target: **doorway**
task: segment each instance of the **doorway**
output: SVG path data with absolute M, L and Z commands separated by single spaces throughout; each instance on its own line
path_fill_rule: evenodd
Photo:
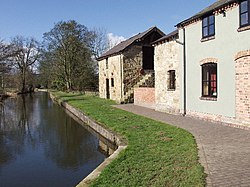
M 143 69 L 148 70 L 153 70 L 154 68 L 154 47 L 144 46 L 143 47 Z
M 110 99 L 110 92 L 109 79 L 106 79 L 106 98 L 109 99 Z

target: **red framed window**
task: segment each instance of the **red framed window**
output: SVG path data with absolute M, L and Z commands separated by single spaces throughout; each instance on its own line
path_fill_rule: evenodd
M 217 64 L 215 63 L 207 63 L 202 65 L 202 97 L 217 97 L 218 93 L 217 78 Z

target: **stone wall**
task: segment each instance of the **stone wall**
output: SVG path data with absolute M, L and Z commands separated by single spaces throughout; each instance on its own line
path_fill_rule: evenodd
M 134 104 L 136 105 L 145 107 L 154 109 L 155 107 L 155 88 L 135 88 L 134 91 Z
M 109 79 L 110 99 L 117 101 L 118 103 L 122 103 L 128 100 L 127 102 L 134 102 L 134 95 L 133 90 L 135 85 L 142 80 L 143 80 L 143 76 L 141 72 L 143 61 L 143 53 L 141 45 L 134 45 L 130 47 L 120 55 L 112 56 L 106 59 L 99 61 L 99 96 L 102 98 L 107 98 L 107 90 L 106 79 Z M 144 84 L 148 87 L 154 87 L 154 82 L 152 82 L 153 78 L 151 79 L 147 79 Z M 114 81 L 114 85 L 112 88 L 111 79 L 115 80 Z M 128 99 L 124 97 L 129 96 Z
M 106 77 L 106 73 L 105 62 L 106 60 L 104 59 L 98 62 L 99 72 L 99 97 L 102 98 L 106 98 L 106 81 L 105 83 Z
M 250 124 L 250 50 L 245 50 L 247 51 L 242 51 L 237 54 L 235 58 L 235 66 L 236 72 L 235 70 L 236 76 L 236 119 L 237 119 L 243 122 L 241 123 L 246 123 Z
M 124 102 L 124 97 L 127 92 L 133 90 L 134 85 L 138 82 L 141 78 L 140 70 L 142 69 L 142 59 L 143 61 L 142 52 L 142 46 L 134 45 L 129 48 L 122 54 L 110 57 L 106 59 L 99 61 L 99 96 L 102 98 L 107 98 L 107 90 L 106 79 L 109 79 L 110 99 L 114 100 L 120 103 Z M 114 85 L 112 88 L 111 79 L 115 80 L 114 81 Z M 108 61 L 108 65 L 107 67 L 106 61 Z
M 123 55 L 117 55 L 115 56 L 109 57 L 108 59 L 104 59 L 100 61 L 99 62 L 99 96 L 102 98 L 106 98 L 107 92 L 106 87 L 107 89 L 106 83 L 106 79 L 110 80 L 109 81 L 110 99 L 120 102 L 123 100 L 123 94 L 122 88 L 123 90 L 122 73 L 123 59 Z M 114 84 L 112 87 L 111 80 L 112 79 L 114 80 Z M 108 60 L 108 67 L 106 64 L 106 60 Z
M 134 86 L 138 81 L 140 78 L 140 69 L 142 69 L 143 59 L 143 57 L 142 46 L 138 45 L 133 45 L 124 52 L 124 62 L 123 66 L 124 74 L 124 81 L 123 79 L 124 87 L 124 94 L 134 87 Z
M 180 49 L 179 44 L 178 44 L 174 41 L 169 41 L 155 46 L 155 55 L 154 59 L 155 67 L 155 88 L 156 110 L 159 111 L 175 114 L 179 114 L 180 112 L 180 67 L 179 69 L 180 63 Z M 175 79 L 176 86 L 175 84 L 175 89 L 170 90 L 169 88 L 168 90 L 169 76 L 168 71 L 170 71 L 171 70 L 175 70 L 176 80 Z

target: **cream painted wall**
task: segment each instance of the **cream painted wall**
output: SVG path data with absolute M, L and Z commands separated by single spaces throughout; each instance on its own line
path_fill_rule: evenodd
M 106 68 L 106 59 L 99 61 L 99 96 L 102 98 L 106 98 L 106 92 L 107 94 L 106 87 L 106 79 L 109 79 L 110 97 L 110 99 L 120 102 L 123 100 L 123 85 L 122 81 L 123 79 L 122 77 L 123 55 L 117 55 L 108 58 L 108 68 Z M 111 78 L 115 79 L 114 80 L 114 87 L 111 86 Z
M 201 42 L 202 36 L 202 22 L 199 21 L 185 27 L 186 31 L 187 77 L 187 111 L 199 112 L 220 115 L 228 117 L 235 117 L 235 64 L 234 57 L 238 52 L 250 49 L 250 30 L 240 32 L 236 31 L 239 27 L 239 8 L 238 6 L 227 11 L 225 17 L 221 14 L 215 16 L 215 39 L 210 40 L 205 42 Z M 218 96 L 217 101 L 209 101 L 201 100 L 201 70 L 200 61 L 206 58 L 216 58 L 218 61 L 217 67 L 218 81 Z M 183 72 L 183 51 L 181 51 L 181 72 Z M 183 41 L 183 30 L 179 28 L 180 41 Z M 182 109 L 183 107 L 183 89 L 181 91 Z M 183 78 L 182 76 L 181 87 L 183 88 Z

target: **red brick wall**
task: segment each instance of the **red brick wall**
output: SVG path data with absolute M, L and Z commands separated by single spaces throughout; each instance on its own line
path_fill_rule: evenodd
M 155 106 L 155 88 L 134 88 L 134 104 L 137 105 L 146 107 L 150 108 L 154 108 Z
M 235 64 L 236 70 L 236 118 L 244 123 L 245 122 L 250 122 L 250 50 L 246 50 L 248 51 L 242 51 L 237 54 L 235 58 L 236 62 L 236 66 Z

